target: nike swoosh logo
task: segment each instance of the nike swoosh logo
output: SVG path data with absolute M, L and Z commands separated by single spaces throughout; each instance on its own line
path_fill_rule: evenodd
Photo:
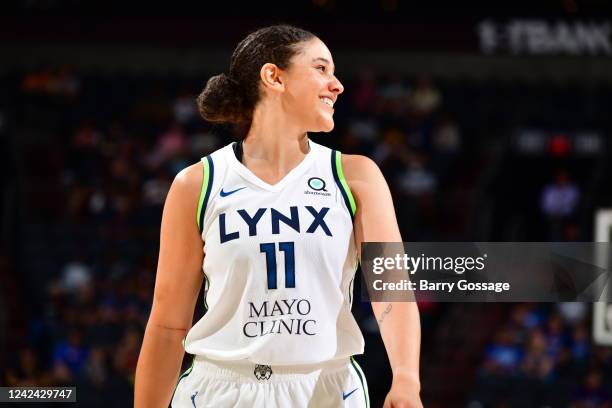
M 357 391 L 358 388 L 356 388 L 350 392 L 347 394 L 346 395 L 343 391 L 343 400 L 345 400 L 352 394 L 356 391 Z
M 247 187 L 242 187 L 234 190 L 228 191 L 227 192 L 223 191 L 223 188 L 221 189 L 220 194 L 221 197 L 225 197 L 230 195 Z

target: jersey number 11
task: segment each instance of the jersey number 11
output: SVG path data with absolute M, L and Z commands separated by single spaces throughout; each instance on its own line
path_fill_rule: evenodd
M 295 265 L 294 242 L 280 242 L 278 245 L 278 250 L 284 253 L 285 271 L 285 288 L 295 288 Z M 260 246 L 260 252 L 265 253 L 266 259 L 267 275 L 268 289 L 277 289 L 277 273 L 276 250 L 275 243 L 262 243 Z

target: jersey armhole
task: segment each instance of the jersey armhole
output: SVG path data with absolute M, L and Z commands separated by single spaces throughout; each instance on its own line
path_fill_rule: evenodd
M 340 190 L 352 220 L 354 221 L 354 217 L 357 209 L 355 201 L 352 193 L 344 176 L 342 166 L 341 155 L 340 151 L 332 150 L 332 169 L 334 178 L 337 185 Z
M 208 203 L 213 182 L 214 174 L 214 167 L 212 159 L 210 156 L 205 156 L 207 157 L 202 158 L 203 166 L 203 177 L 200 195 L 198 203 L 197 220 L 196 220 L 199 232 L 202 234 L 204 226 L 204 221 L 205 211 Z

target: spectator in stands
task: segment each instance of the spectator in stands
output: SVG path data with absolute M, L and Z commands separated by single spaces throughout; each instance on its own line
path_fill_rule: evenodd
M 522 355 L 522 350 L 514 344 L 513 340 L 514 336 L 510 328 L 504 327 L 499 330 L 496 334 L 493 343 L 488 346 L 485 350 L 485 360 L 482 369 L 485 374 L 501 376 L 512 376 L 516 374 L 519 368 Z
M 179 95 L 174 101 L 173 108 L 174 117 L 175 121 L 179 123 L 184 126 L 189 126 L 193 120 L 197 118 L 197 106 L 195 100 L 195 96 L 186 91 L 182 91 Z
M 559 241 L 564 240 L 564 229 L 575 214 L 580 200 L 580 192 L 577 186 L 572 182 L 568 173 L 566 170 L 558 170 L 556 174 L 553 182 L 545 186 L 541 193 L 540 200 L 541 210 L 548 219 L 549 227 L 549 239 L 552 241 Z
M 570 404 L 570 408 L 608 408 L 612 407 L 611 394 L 609 390 L 603 387 L 601 371 L 596 370 L 590 370 L 587 374 L 581 387 L 577 389 Z
M 83 344 L 83 333 L 81 332 L 81 328 L 73 327 L 69 329 L 66 339 L 59 342 L 56 346 L 53 353 L 53 359 L 55 370 L 62 373 L 61 376 L 67 378 L 74 378 L 78 375 L 85 364 L 88 354 L 88 347 Z
M 521 373 L 528 378 L 536 380 L 546 380 L 552 377 L 555 362 L 554 357 L 549 354 L 547 339 L 539 329 L 535 329 L 531 333 L 529 340 L 527 344 L 526 350 L 521 362 Z
M 552 358 L 556 359 L 559 355 L 561 349 L 565 343 L 565 328 L 562 320 L 560 315 L 556 312 L 553 312 L 549 315 L 545 329 L 545 333 L 547 348 L 547 352 Z
M 8 367 L 7 371 L 5 372 L 3 381 L 6 386 L 14 387 L 29 386 L 41 384 L 41 382 L 43 375 L 38 358 L 34 350 L 28 347 L 24 347 L 17 352 L 10 356 L 11 360 Z
M 591 346 L 589 332 L 585 325 L 581 323 L 576 325 L 572 330 L 571 339 L 571 350 L 570 350 L 572 359 L 577 362 L 584 363 L 589 356 Z
M 84 375 L 87 380 L 97 387 L 102 387 L 108 379 L 108 375 L 107 356 L 105 350 L 102 348 L 97 346 L 92 348 L 90 352 L 84 367 Z
M 582 302 L 561 302 L 557 304 L 557 308 L 562 318 L 566 324 L 573 325 L 577 324 L 583 321 L 587 315 L 588 311 L 587 304 Z
M 344 137 L 354 139 L 355 143 L 350 144 L 344 143 L 344 151 L 347 148 L 352 149 L 346 151 L 364 151 L 370 153 L 379 144 L 380 132 L 378 121 L 372 116 L 363 116 L 349 120 L 348 127 L 348 136 Z
M 424 75 L 418 78 L 418 79 L 410 100 L 411 106 L 413 111 L 417 116 L 422 117 L 430 115 L 433 112 L 441 105 L 442 99 L 441 93 L 434 85 L 430 77 L 426 75 Z
M 178 173 L 175 168 L 182 168 L 187 164 L 181 160 L 181 156 L 186 152 L 187 144 L 186 136 L 181 125 L 177 122 L 174 122 L 165 133 L 164 131 L 158 138 L 157 143 L 154 151 L 150 155 L 147 161 L 150 168 L 154 169 L 170 161 L 176 160 L 180 163 L 174 163 L 172 167 L 175 169 L 174 174 Z
M 62 276 L 58 283 L 60 289 L 69 294 L 78 292 L 77 291 L 81 288 L 90 284 L 92 280 L 92 274 L 91 269 L 87 264 L 82 256 L 78 254 L 76 254 L 71 261 L 66 264 L 63 269 Z
M 460 130 L 456 122 L 447 114 L 442 116 L 436 124 L 433 135 L 433 148 L 437 153 L 446 154 L 455 154 L 460 151 L 462 143 Z
M 399 191 L 403 192 L 409 196 L 422 197 L 430 196 L 436 191 L 437 185 L 437 181 L 436 177 L 426 166 L 426 158 L 423 154 L 413 153 L 407 157 L 406 167 L 405 171 L 400 174 L 396 182 L 396 185 Z
M 388 124 L 397 125 L 401 123 L 397 119 L 401 120 L 406 114 L 410 107 L 410 97 L 411 93 L 409 88 L 402 77 L 398 75 L 390 75 L 388 79 L 379 85 L 378 95 L 380 104 L 379 106 L 381 119 L 385 121 L 389 121 Z

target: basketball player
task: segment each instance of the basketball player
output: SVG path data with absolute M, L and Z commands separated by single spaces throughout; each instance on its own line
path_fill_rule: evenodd
M 363 353 L 364 340 L 351 313 L 352 287 L 361 241 L 401 241 L 389 189 L 378 167 L 367 157 L 344 155 L 309 140 L 308 132 L 329 132 L 334 128 L 333 107 L 344 88 L 334 74 L 333 56 L 323 42 L 311 33 L 289 25 L 265 27 L 247 36 L 233 52 L 229 73 L 211 77 L 198 100 L 200 112 L 211 123 L 251 123 L 244 141 L 229 144 L 179 173 L 169 191 L 162 218 L 159 261 L 153 303 L 136 372 L 134 406 L 187 408 L 260 407 L 370 407 L 366 379 L 352 356 Z M 420 407 L 418 366 L 420 341 L 419 317 L 416 303 L 372 303 L 393 371 L 393 382 L 384 407 Z M 191 328 L 195 304 L 202 283 L 205 287 L 207 313 Z M 192 366 L 177 381 L 184 349 L 195 356 Z

